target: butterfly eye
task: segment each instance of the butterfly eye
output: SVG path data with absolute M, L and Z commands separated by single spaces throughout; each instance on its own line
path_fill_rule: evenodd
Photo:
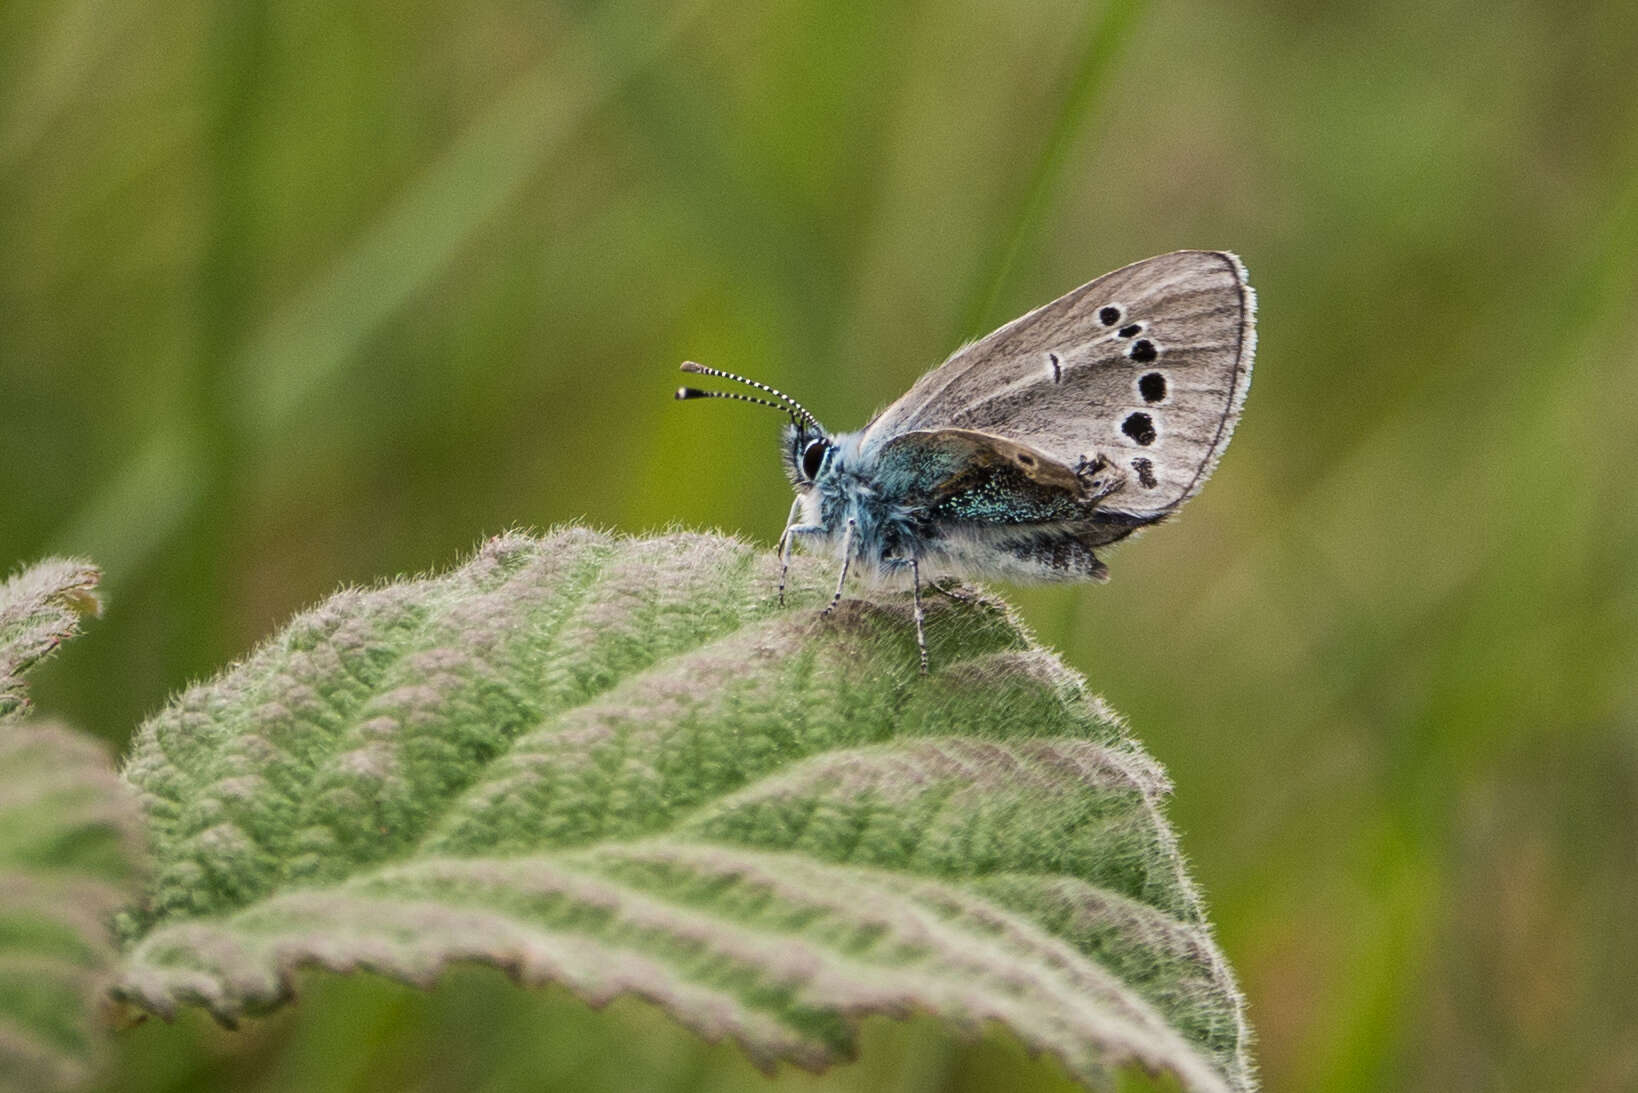
M 830 445 L 825 439 L 815 439 L 807 444 L 803 451 L 802 458 L 802 471 L 805 477 L 810 481 L 816 478 Z

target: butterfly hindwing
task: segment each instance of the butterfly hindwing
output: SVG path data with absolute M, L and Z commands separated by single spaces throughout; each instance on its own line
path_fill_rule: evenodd
M 923 550 L 945 570 L 1023 581 L 1105 579 L 1107 572 L 1094 550 L 1123 538 L 1151 519 L 1100 509 L 1098 502 L 1121 484 L 1120 472 L 1108 465 L 1071 469 L 1030 446 L 967 429 L 912 431 L 885 441 L 875 457 L 876 479 L 882 489 L 916 512 L 923 523 Z
M 1079 482 L 1073 470 L 1026 443 L 969 429 L 912 430 L 887 439 L 874 455 L 878 473 L 896 484 L 902 482 L 911 492 L 923 495 L 936 494 L 948 488 L 951 478 L 1009 467 L 1033 482 L 1066 490 L 1078 490 Z
M 904 433 L 983 433 L 1065 470 L 1107 463 L 1120 475 L 1118 488 L 1101 502 L 1106 509 L 1157 519 L 1174 510 L 1202 486 L 1233 431 L 1249 381 L 1254 347 L 1254 297 L 1238 259 L 1226 252 L 1179 251 L 1133 264 L 1091 282 L 966 346 L 925 376 L 867 427 L 861 441 L 865 453 L 883 451 Z

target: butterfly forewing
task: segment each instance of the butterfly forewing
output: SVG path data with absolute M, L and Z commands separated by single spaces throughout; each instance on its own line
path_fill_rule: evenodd
M 1161 514 L 1180 505 L 1204 483 L 1234 429 L 1249 382 L 1254 346 L 1254 297 L 1238 258 L 1225 252 L 1180 251 L 1139 262 L 1106 275 L 1014 321 L 961 350 L 925 376 L 867 427 L 861 444 L 866 452 L 910 430 L 962 429 L 990 433 L 1033 448 L 1071 469 L 1106 460 L 1124 475 L 1120 489 L 1103 500 L 1102 508 L 1142 514 Z

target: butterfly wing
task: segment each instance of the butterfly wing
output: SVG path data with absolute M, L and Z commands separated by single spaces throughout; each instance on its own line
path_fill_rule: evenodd
M 960 349 L 871 422 L 860 439 L 863 451 L 874 454 L 905 433 L 954 430 L 991 436 L 1066 470 L 1112 464 L 1121 474 L 1118 485 L 1099 507 L 1156 520 L 1177 508 L 1203 485 L 1232 434 L 1249 384 L 1255 343 L 1255 298 L 1239 259 L 1226 252 L 1180 251 L 1135 263 L 1099 278 Z
M 896 496 L 903 496 L 922 506 L 950 494 L 965 483 L 1007 472 L 1046 488 L 1078 491 L 1080 483 L 1073 471 L 1034 447 L 1008 438 L 965 429 L 913 430 L 890 437 L 874 455 L 874 461 L 889 490 Z

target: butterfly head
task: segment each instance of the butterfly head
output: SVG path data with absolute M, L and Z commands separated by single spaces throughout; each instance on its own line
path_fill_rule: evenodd
M 836 446 L 832 438 L 814 416 L 799 403 L 775 388 L 738 375 L 706 367 L 693 362 L 684 362 L 681 371 L 733 380 L 766 393 L 771 399 L 734 392 L 709 391 L 686 387 L 679 388 L 675 397 L 680 400 L 703 398 L 726 398 L 775 408 L 788 415 L 791 421 L 784 429 L 783 453 L 788 476 L 800 493 L 812 487 L 824 471 Z
M 794 422 L 784 430 L 784 454 L 787 473 L 794 487 L 801 491 L 808 489 L 817 481 L 829 463 L 836 445 L 832 438 L 821 431 L 814 431 Z

